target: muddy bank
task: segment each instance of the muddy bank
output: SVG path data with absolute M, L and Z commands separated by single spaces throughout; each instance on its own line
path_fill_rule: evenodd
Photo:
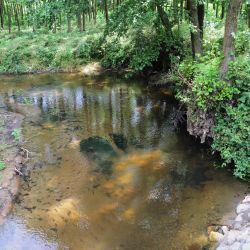
M 0 111 L 0 160 L 2 165 L 2 169 L 0 172 L 0 225 L 4 217 L 8 214 L 11 209 L 12 203 L 18 191 L 19 183 L 18 171 L 21 167 L 24 161 L 24 157 L 22 155 L 20 147 L 21 135 L 21 126 L 24 118 L 22 115 L 1 110 Z

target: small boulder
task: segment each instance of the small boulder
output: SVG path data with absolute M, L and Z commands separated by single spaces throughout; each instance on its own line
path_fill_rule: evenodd
M 103 154 L 109 156 L 115 156 L 117 155 L 111 144 L 105 139 L 101 137 L 97 136 L 93 136 L 95 137 L 90 137 L 87 139 L 82 140 L 80 143 L 80 151 L 83 152 L 93 154 Z
M 221 229 L 224 235 L 227 233 L 228 233 L 229 230 L 227 226 L 222 226 Z
M 250 210 L 250 204 L 246 203 L 242 203 L 244 204 L 240 204 L 238 205 L 236 210 L 237 214 L 243 213 L 247 211 L 248 210 Z
M 229 233 L 224 237 L 226 237 L 225 239 L 225 243 L 226 241 L 227 245 L 231 245 L 236 241 L 238 234 L 236 230 L 233 230 L 229 231 Z
M 241 250 L 241 244 L 238 242 L 234 242 L 229 248 L 229 250 Z
M 114 142 L 117 147 L 122 150 L 126 150 L 128 146 L 128 142 L 126 138 L 123 134 L 113 133 L 111 133 L 110 136 Z
M 223 235 L 217 232 L 211 231 L 209 235 L 209 240 L 212 242 L 219 242 L 225 237 Z
M 250 203 L 250 195 L 249 195 L 247 196 L 246 196 L 242 203 Z
M 245 243 L 247 244 L 243 244 L 241 249 L 244 250 L 249 250 L 250 248 L 250 243 Z

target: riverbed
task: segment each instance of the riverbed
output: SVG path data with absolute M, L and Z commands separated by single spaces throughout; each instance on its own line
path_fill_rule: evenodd
M 127 249 L 125 250 L 208 249 L 212 247 L 208 239 L 207 228 L 212 225 L 221 225 L 234 218 L 234 208 L 247 192 L 247 185 L 235 179 L 229 172 L 214 167 L 220 163 L 216 158 L 212 157 L 208 149 L 182 130 L 176 130 L 173 125 L 173 118 L 178 104 L 166 89 L 150 89 L 143 81 L 133 80 L 123 80 L 114 76 L 85 77 L 67 74 L 44 75 L 1 77 L 0 104 L 2 109 L 19 113 L 25 116 L 23 127 L 24 147 L 30 151 L 30 160 L 26 167 L 26 178 L 21 181 L 21 186 L 12 211 L 0 228 L 0 245 L 3 250 L 11 249 L 40 250 L 47 249 L 100 250 Z M 108 144 L 115 153 L 108 155 L 98 155 L 80 150 L 80 142 L 96 137 Z

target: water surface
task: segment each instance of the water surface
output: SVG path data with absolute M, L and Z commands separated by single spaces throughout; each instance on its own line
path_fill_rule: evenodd
M 166 90 L 155 90 L 147 88 L 143 83 L 135 81 L 126 81 L 112 77 L 85 78 L 80 76 L 63 74 L 13 77 L 0 77 L 0 107 L 25 114 L 25 119 L 23 131 L 25 142 L 24 146 L 32 152 L 28 165 L 35 168 L 31 173 L 29 178 L 22 182 L 20 191 L 11 214 L 0 228 L 0 249 L 31 250 L 48 249 L 105 250 L 122 249 L 127 250 L 204 249 L 208 247 L 207 236 L 207 226 L 214 224 L 219 224 L 233 216 L 232 211 L 246 190 L 246 185 L 236 180 L 227 172 L 213 167 L 216 162 L 208 153 L 206 148 L 201 146 L 185 133 L 174 130 L 171 122 L 176 103 Z M 80 151 L 80 141 L 97 136 L 103 138 L 110 144 L 115 153 L 111 155 L 93 155 Z M 119 135 L 125 144 L 124 148 L 119 148 L 113 140 L 113 135 Z

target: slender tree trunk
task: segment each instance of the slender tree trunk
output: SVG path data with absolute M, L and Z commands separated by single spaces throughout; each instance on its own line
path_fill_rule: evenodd
M 192 24 L 195 29 L 195 31 L 192 30 L 191 33 L 191 42 L 192 46 L 193 58 L 196 59 L 202 54 L 202 38 L 201 34 L 200 25 L 199 21 L 197 4 L 196 0 L 187 0 L 187 7 L 189 12 L 190 20 Z
M 180 0 L 180 23 L 182 23 L 183 19 L 183 13 L 184 5 L 183 7 L 184 3 L 184 0 Z
M 56 16 L 54 16 L 54 20 L 53 29 L 53 33 L 57 33 L 57 20 Z
M 72 27 L 71 18 L 69 14 L 67 16 L 67 32 L 70 33 L 72 32 Z
M 60 12 L 59 17 L 59 31 L 63 30 L 62 29 L 62 16 Z
M 173 4 L 174 16 L 174 20 L 175 24 L 179 23 L 179 18 L 178 11 L 179 13 L 178 8 L 178 4 L 179 0 L 173 0 Z
M 92 0 L 92 10 L 93 14 L 94 24 L 96 24 L 96 14 L 97 16 L 96 9 L 96 0 Z
M 221 8 L 221 19 L 224 19 L 225 13 L 225 3 L 223 0 Z
M 229 4 L 225 25 L 224 41 L 223 46 L 224 59 L 223 59 L 220 70 L 220 77 L 221 79 L 225 79 L 226 74 L 228 71 L 230 62 L 234 60 L 235 58 L 234 36 L 237 31 L 237 26 L 238 16 L 241 6 L 243 0 L 231 0 Z
M 11 16 L 11 11 L 9 6 L 7 6 L 7 10 L 8 22 L 8 30 L 10 34 L 11 32 L 11 24 L 12 26 L 11 21 L 12 23 Z
M 2 0 L 0 0 L 0 16 L 1 28 L 4 29 L 4 1 Z
M 83 32 L 82 18 L 80 13 L 78 14 L 77 15 L 77 20 L 79 32 Z
M 108 6 L 108 0 L 103 0 L 104 5 L 104 9 L 106 22 L 107 24 L 109 20 Z
M 246 5 L 247 11 L 247 20 L 249 31 L 250 29 L 250 3 L 247 3 L 247 7 Z
M 219 5 L 220 4 L 216 3 L 216 18 L 218 18 L 219 10 Z
M 199 3 L 197 8 L 198 14 L 198 20 L 200 32 L 201 39 L 200 37 L 201 41 L 203 38 L 204 21 L 205 13 L 205 7 L 204 3 Z
M 86 30 L 86 26 L 85 15 L 86 14 L 82 13 L 82 28 L 83 26 L 82 30 L 85 31 Z

